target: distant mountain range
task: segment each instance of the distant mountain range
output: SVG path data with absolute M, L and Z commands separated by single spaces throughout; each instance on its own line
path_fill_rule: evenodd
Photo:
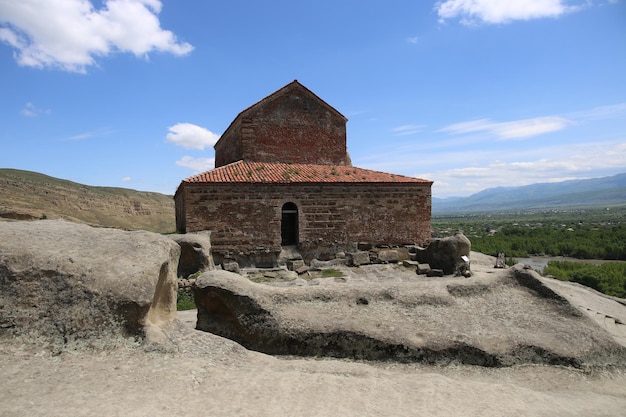
M 452 197 L 443 199 L 437 198 L 432 198 L 433 214 L 486 211 L 552 208 L 607 206 L 626 204 L 626 172 L 614 176 L 583 180 L 574 180 L 552 183 L 539 183 L 525 186 L 513 187 L 499 187 L 487 189 L 467 197 Z

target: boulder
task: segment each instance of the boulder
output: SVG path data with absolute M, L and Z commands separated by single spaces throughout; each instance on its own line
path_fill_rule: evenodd
M 427 262 L 431 268 L 443 270 L 444 274 L 454 274 L 461 273 L 467 269 L 467 263 L 463 259 L 463 255 L 469 259 L 471 247 L 471 242 L 465 235 L 459 233 L 454 236 L 441 239 L 434 239 L 426 249 Z
M 216 268 L 215 267 L 211 251 L 210 231 L 197 232 L 184 234 L 171 235 L 171 238 L 181 247 L 181 253 L 178 268 L 178 277 L 185 278 L 195 273 Z
M 46 340 L 54 349 L 82 345 L 105 348 L 129 337 L 142 337 L 144 332 L 158 336 L 161 329 L 176 319 L 177 271 L 180 248 L 172 239 L 155 233 L 139 231 L 131 232 L 114 229 L 96 228 L 85 225 L 56 220 L 44 220 L 32 222 L 0 222 L 0 335 L 35 337 L 39 340 Z
M 419 247 L 415 247 L 415 251 L 414 253 L 410 253 L 410 259 L 417 261 L 419 263 L 424 263 L 424 264 L 428 262 L 427 249 L 425 248 Z
M 270 354 L 283 355 L 343 357 L 364 360 L 387 360 L 397 362 L 418 362 L 439 364 L 458 363 L 487 366 L 506 366 L 531 363 L 573 366 L 601 365 L 626 363 L 626 349 L 569 303 L 547 291 L 541 278 L 528 278 L 524 275 L 503 272 L 469 280 L 447 277 L 434 280 L 412 280 L 390 284 L 379 280 L 369 281 L 364 277 L 370 265 L 359 268 L 360 281 L 326 282 L 322 285 L 300 285 L 284 287 L 255 283 L 239 275 L 220 270 L 208 271 L 199 276 L 194 289 L 194 297 L 198 310 L 196 328 L 231 339 L 250 349 Z
M 223 270 L 235 273 L 239 273 L 240 269 L 239 265 L 236 261 L 232 260 L 224 260 L 222 264 L 222 268 Z

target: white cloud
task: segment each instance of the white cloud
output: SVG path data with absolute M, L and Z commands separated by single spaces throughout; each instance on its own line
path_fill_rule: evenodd
M 189 123 L 178 123 L 168 128 L 169 132 L 166 136 L 167 141 L 187 149 L 194 149 L 205 150 L 203 148 L 213 146 L 218 141 L 220 136 L 212 132 L 207 129 L 197 125 Z
M 572 11 L 578 10 L 581 6 L 573 6 L 567 5 L 565 0 L 447 0 L 436 3 L 435 8 L 439 17 L 442 22 L 448 19 L 460 19 L 461 23 L 468 25 L 479 23 L 499 24 L 517 20 L 528 20 L 540 18 L 557 17 Z
M 132 178 L 130 176 L 126 176 L 121 179 L 122 182 L 127 183 L 132 181 Z
M 48 109 L 44 109 L 36 107 L 33 103 L 29 102 L 28 102 L 20 112 L 23 115 L 27 117 L 36 117 L 43 114 L 49 114 L 52 112 Z
M 210 170 L 214 168 L 214 158 L 196 158 L 189 156 L 183 156 L 180 160 L 176 161 L 176 165 L 184 167 L 189 168 L 196 172 L 202 172 Z
M 572 113 L 567 116 L 574 119 L 578 119 L 582 121 L 591 121 L 611 119 L 620 117 L 622 118 L 626 116 L 626 103 L 617 103 L 619 104 L 601 106 L 597 107 L 591 109 Z
M 406 141 L 396 140 L 397 146 L 382 146 L 374 152 L 352 158 L 354 164 L 366 168 L 429 179 L 434 181 L 433 192 L 434 197 L 466 196 L 488 188 L 503 186 L 518 186 L 536 183 L 600 177 L 626 172 L 626 137 L 623 133 L 626 110 L 626 103 L 617 103 L 554 116 L 547 116 L 503 122 L 495 122 L 489 119 L 481 119 L 452 124 L 438 130 L 442 135 L 433 135 L 433 140 L 419 141 Z M 534 141 L 513 140 L 544 134 Z M 567 128 L 567 135 L 561 133 Z
M 454 134 L 462 134 L 482 132 L 490 134 L 502 140 L 516 139 L 520 139 L 539 135 L 564 129 L 575 122 L 567 118 L 556 116 L 548 116 L 505 122 L 494 122 L 488 119 L 481 119 L 453 124 L 438 130 L 438 132 L 446 132 Z
M 625 171 L 626 163 L 626 141 L 620 142 L 591 143 L 574 145 L 566 144 L 533 150 L 526 155 L 516 154 L 509 160 L 497 159 L 506 156 L 494 152 L 490 158 L 474 161 L 471 165 L 460 168 L 448 169 L 419 174 L 415 176 L 434 180 L 433 193 L 434 197 L 466 196 L 488 188 L 503 186 L 520 186 L 536 183 L 561 181 L 571 179 L 591 178 L 612 175 Z M 442 160 L 447 158 L 443 155 Z
M 419 38 L 417 36 L 413 36 L 406 39 L 407 42 L 411 44 L 418 44 L 419 42 Z
M 108 136 L 114 133 L 115 131 L 111 129 L 104 128 L 85 132 L 68 137 L 67 136 L 64 140 L 78 141 L 88 139 Z
M 40 68 L 52 67 L 74 72 L 84 72 L 88 66 L 95 65 L 95 58 L 107 56 L 114 52 L 125 52 L 140 56 L 144 56 L 153 51 L 169 52 L 175 55 L 186 55 L 194 48 L 188 43 L 179 41 L 171 31 L 162 29 L 157 16 L 161 9 L 161 0 L 104 0 L 102 8 L 96 10 L 90 0 L 65 0 L 61 1 L 39 0 L 0 0 L 0 41 L 7 43 L 16 49 L 15 58 L 20 65 Z
M 424 127 L 423 125 L 403 125 L 392 129 L 392 133 L 393 131 L 396 136 L 401 136 L 410 135 L 421 132 Z

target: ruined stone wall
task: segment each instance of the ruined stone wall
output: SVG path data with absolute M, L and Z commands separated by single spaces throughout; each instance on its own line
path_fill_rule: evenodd
M 240 160 L 259 162 L 278 162 L 316 164 L 350 165 L 346 144 L 346 119 L 313 97 L 300 91 L 294 91 L 269 102 L 265 105 L 250 109 L 236 119 L 215 146 L 217 167 Z
M 299 246 L 305 258 L 330 256 L 333 251 L 362 241 L 375 245 L 427 244 L 430 240 L 431 222 L 431 186 L 417 183 L 387 184 L 364 183 L 354 184 L 338 184 L 187 184 L 178 192 L 177 205 L 184 203 L 187 207 L 185 220 L 186 231 L 211 230 L 213 250 L 217 261 L 221 254 L 228 253 L 232 256 L 279 252 L 281 241 L 281 210 L 284 203 L 291 202 L 297 204 L 299 215 Z

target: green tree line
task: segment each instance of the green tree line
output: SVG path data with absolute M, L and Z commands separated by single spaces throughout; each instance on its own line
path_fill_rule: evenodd
M 586 226 L 566 227 L 544 226 L 531 227 L 515 225 L 506 225 L 495 233 L 479 233 L 471 236 L 472 250 L 492 255 L 502 252 L 511 257 L 527 257 L 532 255 L 561 256 L 587 259 L 626 260 L 626 224 L 603 226 Z
M 626 207 L 613 207 L 609 209 L 579 209 L 545 210 L 524 213 L 514 212 L 492 213 L 476 213 L 440 216 L 433 219 L 433 229 L 435 237 L 446 237 L 461 229 L 472 241 L 472 250 L 492 255 L 502 252 L 506 253 L 507 263 L 516 263 L 515 258 L 526 257 L 534 255 L 561 256 L 583 259 L 626 260 Z M 611 295 L 626 298 L 626 263 L 608 262 L 601 265 L 579 262 L 551 261 L 542 273 L 563 280 L 571 280 Z
M 596 265 L 580 262 L 556 261 L 550 261 L 543 271 L 543 275 L 549 275 L 561 280 L 573 281 L 595 289 L 603 293 L 614 296 L 624 298 L 626 297 L 626 263 L 605 263 L 601 265 Z

